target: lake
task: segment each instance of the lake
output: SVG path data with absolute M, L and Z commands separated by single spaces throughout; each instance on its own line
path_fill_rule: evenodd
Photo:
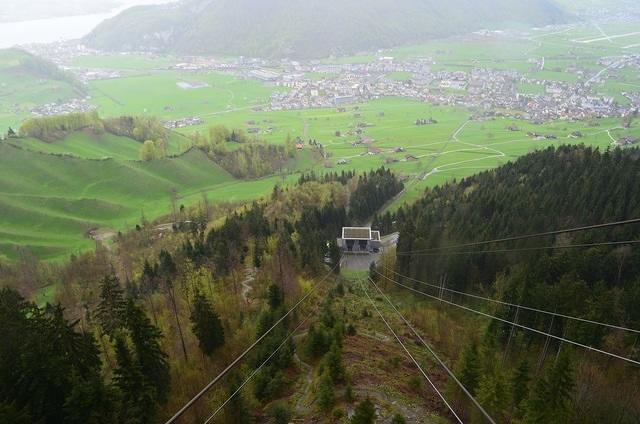
M 0 23 L 0 48 L 6 48 L 21 45 L 36 43 L 49 43 L 59 41 L 71 40 L 80 38 L 86 35 L 104 20 L 112 17 L 119 13 L 123 10 L 134 5 L 157 3 L 166 3 L 166 0 L 125 0 L 123 6 L 106 13 L 88 15 L 42 19 L 28 21 L 5 23 Z

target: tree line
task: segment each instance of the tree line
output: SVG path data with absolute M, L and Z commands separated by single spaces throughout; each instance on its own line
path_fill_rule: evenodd
M 49 143 L 61 140 L 76 131 L 85 130 L 91 131 L 97 135 L 107 133 L 130 138 L 142 143 L 149 142 L 141 147 L 141 159 L 148 160 L 166 156 L 169 133 L 158 119 L 153 117 L 142 117 L 124 116 L 106 119 L 102 119 L 95 110 L 90 112 L 74 113 L 45 117 L 31 118 L 24 121 L 20 128 L 19 133 L 21 137 L 32 137 Z
M 230 129 L 223 125 L 218 125 L 210 127 L 207 134 L 196 133 L 191 136 L 193 144 L 208 154 L 211 159 L 231 174 L 238 178 L 257 178 L 281 172 L 290 160 L 295 157 L 295 147 L 289 143 L 282 145 L 270 144 L 256 137 L 249 137 L 243 129 Z
M 301 282 L 327 272 L 323 264 L 338 265 L 341 257 L 335 242 L 341 226 L 348 224 L 349 192 L 357 188 L 358 177 L 344 185 L 338 181 L 323 183 L 311 180 L 297 187 L 275 188 L 270 198 L 236 210 L 211 227 L 208 219 L 218 219 L 203 212 L 203 216 L 158 237 L 151 223 L 144 221 L 128 234 L 119 234 L 112 250 L 101 249 L 74 256 L 65 264 L 39 264 L 27 254 L 16 264 L 0 263 L 0 283 L 20 288 L 41 286 L 45 281 L 59 282 L 57 304 L 39 307 L 23 298 L 15 289 L 3 289 L 0 293 L 0 329 L 4 337 L 0 352 L 0 422 L 152 423 L 168 416 L 204 384 L 204 377 L 216 371 L 278 320 L 304 289 Z M 278 398 L 292 384 L 291 371 L 294 345 L 290 342 L 259 372 L 249 390 L 225 407 L 226 422 L 237 422 L 234 417 L 251 418 L 249 412 Z M 222 397 L 234 392 L 242 378 L 258 366 L 288 333 L 290 322 L 286 319 L 284 326 L 274 331 L 212 395 Z M 325 305 L 326 325 L 316 327 L 322 340 L 317 356 L 326 358 L 332 384 L 340 384 L 340 344 L 321 335 L 343 327 L 338 320 L 332 321 Z M 251 292 L 245 292 L 241 284 L 247 269 L 255 273 Z M 201 404 L 189 412 L 194 419 L 208 412 Z
M 640 216 L 640 149 L 601 150 L 583 146 L 561 146 L 526 155 L 497 169 L 427 190 L 419 201 L 394 213 L 375 217 L 374 227 L 400 231 L 395 267 L 399 274 L 448 288 L 492 297 L 497 300 L 601 322 L 640 329 L 640 317 L 637 306 L 640 301 L 640 251 L 628 245 L 600 246 L 566 249 L 561 246 L 588 244 L 619 240 L 636 240 L 640 234 L 640 225 L 629 225 L 483 246 L 444 250 L 428 250 L 466 243 L 623 220 Z M 616 390 L 615 385 L 593 387 L 594 399 L 589 402 L 576 398 L 576 383 L 586 378 L 577 369 L 573 354 L 557 340 L 545 340 L 530 332 L 515 330 L 509 324 L 492 321 L 478 346 L 464 354 L 460 370 L 481 399 L 485 399 L 494 413 L 508 421 L 516 419 L 526 422 L 605 422 L 613 407 L 619 409 L 620 422 L 633 422 L 640 410 L 637 402 L 626 405 L 604 401 Z M 594 347 L 638 358 L 640 354 L 632 337 L 590 324 L 506 306 L 479 306 L 476 302 L 473 307 L 480 307 L 498 317 Z M 395 277 L 416 288 L 440 296 L 438 292 L 403 278 Z M 495 363 L 501 363 L 515 349 L 521 364 L 514 359 L 497 369 Z M 541 356 L 535 359 L 525 353 L 534 346 L 542 350 Z M 582 365 L 581 372 L 594 372 L 605 381 L 608 377 L 604 371 L 587 371 Z M 558 249 L 525 250 L 547 245 Z M 509 378 L 521 380 L 519 384 L 509 384 Z M 475 366 L 488 380 L 481 380 Z M 458 250 L 472 254 L 449 254 Z

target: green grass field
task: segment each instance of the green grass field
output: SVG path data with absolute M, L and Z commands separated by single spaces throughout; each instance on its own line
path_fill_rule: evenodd
M 169 71 L 116 79 L 94 81 L 90 85 L 90 92 L 101 116 L 142 115 L 151 115 L 165 119 L 182 118 L 192 116 L 208 117 L 239 110 L 248 110 L 266 103 L 273 90 L 256 81 L 238 79 L 232 76 L 216 73 L 204 74 L 184 73 Z M 207 84 L 201 88 L 182 89 L 177 83 L 194 83 Z
M 30 138 L 11 141 L 14 145 L 38 152 L 69 155 L 89 159 L 102 159 L 109 158 L 123 160 L 139 160 L 141 144 L 125 137 L 121 137 L 106 133 L 97 136 L 89 132 L 74 132 L 64 139 L 53 143 L 45 143 L 39 140 Z M 177 133 L 171 133 L 168 144 L 168 155 L 176 155 L 187 150 L 189 146 L 189 140 Z
M 17 245 L 26 245 L 42 258 L 56 259 L 93 245 L 86 235 L 89 230 L 99 228 L 113 231 L 131 228 L 140 221 L 141 213 L 151 219 L 168 214 L 170 207 L 170 190 L 175 187 L 183 204 L 197 203 L 205 192 L 211 201 L 243 201 L 258 198 L 269 193 L 275 184 L 284 182 L 278 177 L 250 181 L 236 180 L 211 162 L 197 150 L 177 158 L 145 163 L 136 161 L 139 143 L 129 139 L 111 136 L 94 137 L 84 133 L 77 133 L 58 143 L 49 144 L 34 140 L 14 140 L 0 144 L 0 254 L 15 259 Z M 302 152 L 292 171 L 368 170 L 387 165 L 407 178 L 407 190 L 390 208 L 396 208 L 419 197 L 425 188 L 498 166 L 536 149 L 568 143 L 583 143 L 606 148 L 612 143 L 608 129 L 614 137 L 640 134 L 640 127 L 636 124 L 629 130 L 616 129 L 621 122 L 614 120 L 602 120 L 595 127 L 582 123 L 558 122 L 538 125 L 507 119 L 468 122 L 469 114 L 459 109 L 429 106 L 418 102 L 390 98 L 375 101 L 344 113 L 328 110 L 269 113 L 269 124 L 278 129 L 268 138 L 273 142 L 281 142 L 285 133 L 300 134 L 307 128 L 307 136 L 321 140 L 330 156 L 326 162 L 312 160 L 309 148 Z M 357 136 L 335 137 L 336 129 L 346 133 L 360 122 L 366 122 L 365 134 L 373 144 L 352 146 Z M 529 131 L 556 135 L 556 140 L 535 140 L 525 135 Z M 414 126 L 416 116 L 435 118 L 439 123 L 429 126 Z M 239 120 L 262 117 L 237 112 L 228 116 Z M 580 130 L 584 136 L 579 139 L 569 139 L 568 134 Z M 179 138 L 175 137 L 171 148 L 180 149 Z M 340 159 L 347 160 L 347 165 L 336 165 Z M 519 131 L 509 131 L 508 126 L 518 126 Z M 293 174 L 284 183 L 296 181 Z M 68 153 L 74 157 L 50 154 Z M 375 154 L 369 154 L 369 148 L 375 148 Z M 404 152 L 394 152 L 400 146 Z
M 263 182 L 247 182 L 233 194 L 228 188 L 237 181 L 214 164 L 200 151 L 192 151 L 178 158 L 145 163 L 136 161 L 98 160 L 59 156 L 21 149 L 4 142 L 0 144 L 0 247 L 0 253 L 10 258 L 15 257 L 15 245 L 26 245 L 43 258 L 54 259 L 93 245 L 86 236 L 88 230 L 97 228 L 126 229 L 139 222 L 142 212 L 151 220 L 169 212 L 170 191 L 175 188 L 183 203 L 188 204 L 200 197 L 202 192 L 212 192 L 212 200 L 241 200 L 265 193 Z M 214 198 L 219 187 L 223 197 Z
M 0 51 L 0 131 L 4 132 L 9 127 L 18 127 L 23 120 L 30 116 L 30 110 L 39 105 L 66 100 L 78 95 L 77 90 L 68 82 L 50 79 L 42 75 L 24 72 L 20 67 L 27 54 L 18 50 L 9 49 Z
M 385 98 L 346 108 L 346 112 L 329 109 L 265 112 L 260 110 L 276 87 L 219 73 L 188 73 L 166 70 L 177 58 L 150 56 L 112 55 L 76 58 L 74 66 L 122 70 L 127 77 L 90 82 L 88 90 L 100 114 L 105 117 L 124 115 L 153 115 L 165 120 L 199 115 L 205 124 L 181 129 L 170 138 L 169 152 L 176 155 L 188 149 L 188 135 L 219 123 L 234 128 L 259 127 L 261 137 L 271 143 L 283 143 L 287 135 L 320 141 L 329 158 L 319 161 L 308 146 L 288 168 L 289 172 L 355 170 L 360 172 L 386 165 L 406 177 L 406 191 L 391 205 L 392 209 L 418 198 L 425 188 L 493 168 L 534 150 L 567 143 L 584 143 L 604 149 L 621 136 L 640 136 L 640 125 L 636 121 L 630 129 L 620 129 L 621 120 L 609 119 L 592 123 L 556 122 L 538 125 L 506 118 L 469 122 L 470 111 L 459 108 L 435 106 L 402 98 Z M 247 201 L 268 194 L 276 183 L 290 183 L 298 179 L 295 175 L 250 181 L 236 180 L 195 150 L 177 158 L 147 163 L 138 162 L 140 143 L 128 138 L 79 132 L 52 144 L 29 138 L 0 143 L 0 258 L 16 259 L 16 246 L 27 246 L 44 259 L 58 259 L 94 245 L 87 237 L 88 230 L 118 231 L 133 228 L 143 214 L 151 220 L 169 213 L 171 189 L 176 189 L 184 205 L 195 204 L 205 192 L 211 201 Z M 639 41 L 633 36 L 602 40 L 601 29 L 609 35 L 624 34 L 635 31 L 630 25 L 613 23 L 597 28 L 593 25 L 573 26 L 558 30 L 541 30 L 516 39 L 476 35 L 436 41 L 424 45 L 401 48 L 383 53 L 402 58 L 429 57 L 435 62 L 434 69 L 469 71 L 476 66 L 518 70 L 531 78 L 575 82 L 583 78 L 568 68 L 598 71 L 604 68 L 596 63 L 601 56 L 640 52 L 640 48 L 626 46 Z M 6 53 L 0 56 L 0 126 L 17 125 L 34 105 L 74 96 L 73 88 L 58 81 L 20 79 L 10 70 L 19 57 Z M 640 76 L 635 68 L 611 71 L 612 78 L 596 90 L 621 102 L 628 101 L 621 92 L 640 90 Z M 543 93 L 544 85 L 523 83 L 516 88 L 520 93 Z M 324 62 L 361 63 L 376 59 L 370 55 L 328 60 Z M 534 140 L 526 135 L 529 130 L 557 137 L 550 140 Z M 356 129 L 361 128 L 370 144 L 357 144 Z M 413 75 L 404 72 L 386 75 L 389 79 L 406 80 Z M 436 119 L 436 125 L 415 126 L 416 119 Z M 200 88 L 181 89 L 177 83 L 202 84 Z M 545 70 L 535 70 L 535 61 L 545 58 Z M 308 74 L 309 79 L 330 78 L 336 75 Z M 583 138 L 567 138 L 573 131 L 581 131 Z M 508 130 L 515 125 L 520 131 Z

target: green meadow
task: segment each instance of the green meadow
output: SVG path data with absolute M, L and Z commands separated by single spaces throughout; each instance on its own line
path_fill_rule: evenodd
M 169 214 L 171 191 L 176 190 L 181 204 L 190 205 L 202 199 L 203 194 L 208 194 L 210 201 L 241 202 L 267 194 L 279 179 L 275 177 L 262 180 L 239 182 L 208 159 L 204 153 L 194 149 L 176 158 L 146 162 L 110 159 L 94 159 L 48 154 L 2 142 L 0 146 L 0 255 L 15 259 L 18 246 L 26 246 L 43 259 L 57 259 L 76 251 L 91 247 L 93 243 L 87 236 L 88 231 L 98 229 L 113 231 L 130 229 L 141 220 L 143 214 L 148 220 Z
M 24 61 L 28 55 L 22 51 L 11 49 L 0 50 L 0 128 L 4 130 L 9 126 L 18 127 L 21 121 L 30 116 L 30 110 L 39 105 L 68 99 L 78 96 L 77 89 L 67 82 L 48 78 L 35 72 L 26 72 L 23 66 Z
M 185 73 L 166 71 L 115 79 L 94 81 L 90 84 L 89 91 L 98 110 L 102 116 L 143 115 L 157 116 L 163 119 L 176 119 L 191 116 L 206 117 L 241 110 L 248 110 L 266 104 L 273 90 L 257 81 L 238 79 L 232 76 L 216 73 Z M 184 83 L 196 88 L 180 88 L 178 84 Z
M 62 140 L 51 143 L 45 143 L 39 140 L 31 138 L 24 138 L 17 141 L 10 141 L 11 144 L 35 151 L 45 153 L 69 155 L 89 159 L 100 159 L 139 160 L 141 143 L 126 137 L 121 137 L 108 133 L 97 135 L 90 132 L 79 131 L 71 134 Z M 177 133 L 171 133 L 169 138 L 167 151 L 169 155 L 177 155 L 187 150 L 190 144 L 188 139 Z
M 472 111 L 459 108 L 435 106 L 403 98 L 386 98 L 346 107 L 346 111 L 319 109 L 271 112 L 263 110 L 275 88 L 256 81 L 219 73 L 196 73 L 167 70 L 180 59 L 168 57 L 127 55 L 84 56 L 74 60 L 73 66 L 122 70 L 124 78 L 93 81 L 86 88 L 101 116 L 140 115 L 156 116 L 163 120 L 199 116 L 205 124 L 181 129 L 170 136 L 169 153 L 178 157 L 150 162 L 138 162 L 140 142 L 108 134 L 98 135 L 80 131 L 52 144 L 33 139 L 20 139 L 0 142 L 0 257 L 17 258 L 19 246 L 26 246 L 43 259 L 56 260 L 94 245 L 87 235 L 91 229 L 109 233 L 134 228 L 143 215 L 152 220 L 169 214 L 171 191 L 176 190 L 181 204 L 190 205 L 199 202 L 204 194 L 212 201 L 247 201 L 267 195 L 275 184 L 293 184 L 299 172 L 355 170 L 360 172 L 386 165 L 406 178 L 406 191 L 389 207 L 393 209 L 418 198 L 426 188 L 494 168 L 534 150 L 569 143 L 583 143 L 607 149 L 617 137 L 640 136 L 640 125 L 635 121 L 630 129 L 622 129 L 619 118 L 586 122 L 554 122 L 538 125 L 507 118 L 469 121 Z M 435 68 L 468 71 L 475 67 L 515 69 L 537 79 L 575 82 L 584 78 L 570 69 L 602 70 L 596 59 L 603 56 L 639 52 L 640 48 L 627 48 L 637 37 L 598 41 L 602 34 L 595 26 L 587 25 L 537 31 L 519 38 L 505 40 L 503 36 L 472 35 L 396 49 L 383 54 L 403 58 L 431 58 Z M 282 144 L 288 135 L 321 142 L 328 157 L 322 160 L 308 145 L 288 167 L 289 177 L 275 176 L 258 180 L 237 180 L 196 150 L 189 150 L 189 135 L 220 123 L 231 128 L 258 128 L 260 137 L 270 143 Z M 18 124 L 34 105 L 76 96 L 73 87 L 61 81 L 21 78 L 12 70 L 20 57 L 13 53 L 0 54 L 0 128 Z M 622 103 L 628 100 L 621 93 L 640 89 L 640 76 L 635 68 L 608 71 L 615 77 L 595 88 Z M 613 23 L 601 27 L 609 35 L 632 33 L 633 28 Z M 370 55 L 326 60 L 326 63 L 360 63 L 376 59 Z M 523 83 L 516 88 L 520 93 L 542 93 L 545 86 Z M 389 79 L 408 80 L 413 75 L 403 72 L 386 75 Z M 415 120 L 432 118 L 438 123 L 416 127 Z M 529 131 L 554 137 L 539 140 L 526 135 Z M 309 79 L 331 78 L 336 75 L 308 74 Z M 545 59 L 545 70 L 534 69 L 541 58 Z M 578 131 L 582 138 L 568 137 Z M 361 130 L 366 143 L 359 143 Z
M 619 120 L 603 120 L 592 124 L 561 122 L 539 125 L 503 118 L 481 121 L 468 121 L 469 113 L 460 109 L 431 106 L 402 99 L 387 98 L 348 108 L 343 114 L 332 110 L 312 110 L 266 114 L 275 132 L 265 138 L 279 144 L 287 134 L 302 136 L 306 128 L 307 136 L 322 142 L 329 159 L 322 160 L 307 146 L 288 170 L 294 173 L 285 179 L 276 176 L 258 180 L 238 180 L 227 174 L 196 149 L 176 158 L 145 162 L 136 161 L 140 143 L 126 138 L 75 133 L 58 143 L 49 144 L 29 138 L 0 143 L 0 254 L 15 259 L 18 246 L 27 246 L 44 259 L 56 259 L 94 245 L 87 235 L 88 230 L 98 229 L 109 232 L 130 229 L 145 215 L 150 220 L 169 214 L 171 190 L 176 190 L 182 205 L 196 204 L 205 193 L 211 201 L 247 201 L 267 195 L 275 184 L 287 184 L 296 181 L 296 173 L 313 170 L 319 172 L 349 170 L 365 171 L 383 166 L 391 167 L 407 179 L 405 192 L 390 208 L 417 199 L 425 188 L 493 168 L 537 149 L 568 143 L 584 143 L 606 149 L 612 142 L 611 136 L 640 135 L 640 127 L 636 124 L 629 130 L 619 129 Z M 260 121 L 265 113 L 234 112 L 221 121 L 228 125 L 250 119 Z M 360 137 L 346 134 L 366 122 L 365 133 L 372 144 L 352 144 Z M 174 152 L 186 148 L 183 137 L 173 134 L 170 145 Z M 422 126 L 414 125 L 416 117 L 432 117 L 438 124 Z M 531 130 L 557 139 L 535 140 L 526 134 Z M 582 139 L 567 138 L 573 131 L 581 131 Z M 509 130 L 516 125 L 518 131 Z

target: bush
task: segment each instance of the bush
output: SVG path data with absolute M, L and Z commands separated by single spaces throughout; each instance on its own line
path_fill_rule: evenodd
M 356 330 L 354 325 L 350 323 L 347 327 L 347 335 L 350 336 L 355 336 L 356 334 Z
M 290 409 L 288 405 L 284 402 L 277 402 L 270 407 L 269 414 L 273 419 L 275 424 L 288 424 L 291 418 L 292 414 Z
M 318 391 L 318 401 L 321 408 L 326 411 L 330 409 L 334 402 L 334 383 L 329 372 L 325 369 L 320 379 Z
M 351 384 L 348 384 L 345 389 L 345 401 L 348 403 L 352 403 L 355 399 L 355 394 L 353 388 Z
M 398 413 L 399 414 L 395 414 L 391 422 L 391 424 L 406 424 L 406 421 L 402 415 Z
M 415 375 L 411 377 L 410 378 L 408 382 L 410 388 L 416 391 L 419 391 L 422 387 L 422 379 Z
M 373 424 L 375 420 L 376 416 L 375 406 L 374 405 L 369 398 L 368 398 L 357 406 L 354 414 L 351 420 L 351 424 Z

